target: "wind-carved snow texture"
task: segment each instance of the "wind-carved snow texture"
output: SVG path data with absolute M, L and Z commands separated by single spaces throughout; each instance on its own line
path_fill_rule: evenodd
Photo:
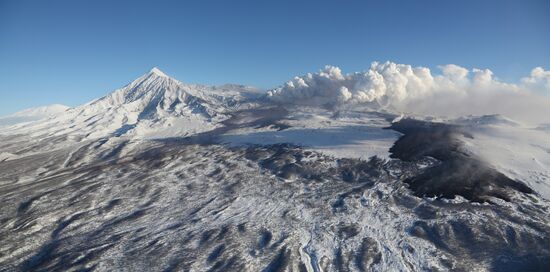
M 104 120 L 99 111 L 89 109 L 103 103 L 101 99 L 71 111 L 73 115 L 15 127 L 10 134 L 0 134 L 0 159 L 0 271 L 14 271 L 323 271 L 543 271 L 550 266 L 550 203 L 522 181 L 509 179 L 471 151 L 467 141 L 472 136 L 458 120 L 454 125 L 399 118 L 392 114 L 349 110 L 324 115 L 311 109 L 298 109 L 249 101 L 241 96 L 229 104 L 230 96 L 218 88 L 201 87 L 203 92 L 171 80 L 155 68 L 137 83 L 155 83 L 144 89 L 132 86 L 123 89 L 125 99 L 135 93 L 149 98 L 120 102 L 116 93 L 106 96 L 109 106 L 100 107 L 117 118 L 145 112 L 140 122 Z M 328 135 L 334 125 L 347 133 L 351 127 L 370 127 L 341 142 L 374 141 L 372 133 L 385 138 L 400 136 L 390 150 L 392 157 L 339 157 L 306 145 L 239 141 L 249 133 L 263 133 L 275 138 L 304 125 Z M 170 131 L 170 137 L 145 137 L 131 126 L 154 119 L 153 124 L 171 119 L 181 113 L 184 118 L 208 118 L 203 112 L 210 114 L 212 127 L 188 134 Z M 172 111 L 164 99 L 179 103 L 192 95 L 206 111 Z M 93 138 L 89 133 L 112 121 L 112 125 Z M 80 114 L 88 110 L 95 119 L 88 121 Z M 139 101 L 133 110 L 127 110 L 132 101 Z M 222 87 L 232 93 L 238 86 Z M 388 134 L 379 132 L 384 123 Z M 150 99 L 157 94 L 164 98 L 160 100 Z

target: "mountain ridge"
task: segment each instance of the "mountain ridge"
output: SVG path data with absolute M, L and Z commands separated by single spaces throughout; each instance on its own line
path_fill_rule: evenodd
M 251 88 L 240 85 L 231 85 L 213 86 L 185 84 L 167 75 L 159 69 L 155 67 L 146 73 L 135 79 L 123 87 L 115 90 L 101 97 L 76 107 L 68 109 L 63 115 L 44 122 L 15 125 L 10 130 L 15 133 L 24 133 L 29 132 L 36 137 L 40 134 L 71 135 L 80 135 L 86 139 L 105 137 L 109 135 L 151 137 L 183 136 L 212 129 L 220 122 L 228 118 L 228 112 L 230 108 L 239 107 L 241 103 L 250 97 Z

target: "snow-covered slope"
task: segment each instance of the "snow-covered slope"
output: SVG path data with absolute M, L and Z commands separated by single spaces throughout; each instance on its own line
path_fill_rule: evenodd
M 287 116 L 277 121 L 277 125 L 262 127 L 249 127 L 233 130 L 225 134 L 222 141 L 233 144 L 273 144 L 290 143 L 331 156 L 339 158 L 361 158 L 366 160 L 373 156 L 388 159 L 390 148 L 400 135 L 397 131 L 386 129 L 392 124 L 388 121 L 388 117 L 376 112 L 347 110 L 333 112 L 309 107 L 291 107 Z
M 110 135 L 119 136 L 152 137 L 170 137 L 183 136 L 213 129 L 218 126 L 219 122 L 227 118 L 227 111 L 240 107 L 240 102 L 253 93 L 253 89 L 244 86 L 234 85 L 227 85 L 216 87 L 184 84 L 166 75 L 157 68 L 153 68 L 147 73 L 133 81 L 125 87 L 118 89 L 103 97 L 69 110 L 64 115 L 36 124 L 24 124 L 10 128 L 7 132 L 13 134 L 29 134 L 33 136 L 47 135 L 51 136 L 70 135 L 84 139 L 91 139 L 103 137 Z
M 94 269 L 100 271 L 143 270 L 193 271 L 541 271 L 548 266 L 550 231 L 547 200 L 506 187 L 501 197 L 489 196 L 490 203 L 473 203 L 461 196 L 453 199 L 417 196 L 405 181 L 434 169 L 442 169 L 436 160 L 425 161 L 338 159 L 286 144 L 230 147 L 218 144 L 195 144 L 184 141 L 166 142 L 113 137 L 108 140 L 92 141 L 77 148 L 58 149 L 0 162 L 0 238 L 0 271 L 58 271 Z M 452 168 L 446 172 L 452 177 L 457 175 Z M 493 189 L 476 186 L 474 191 Z M 426 139 L 434 139 L 428 129 Z M 11 138 L 1 138 L 0 145 Z M 29 144 L 24 142 L 16 150 Z
M 470 122 L 465 122 L 466 119 L 462 119 L 463 123 L 469 123 L 468 132 L 472 135 L 463 139 L 468 150 L 474 154 L 480 157 L 490 164 L 496 169 L 502 173 L 513 179 L 522 181 L 544 197 L 550 200 L 550 136 L 547 131 L 532 128 L 518 123 L 508 119 L 500 118 L 493 119 L 489 118 L 482 118 L 485 122 L 478 122 L 480 118 L 475 118 Z
M 435 118 L 410 118 L 412 114 L 382 110 L 367 103 L 340 100 L 332 105 L 325 103 L 336 94 L 348 97 L 340 82 L 347 86 L 364 75 L 338 76 L 337 70 L 295 80 L 279 98 L 266 96 L 259 98 L 252 89 L 238 85 L 208 86 L 183 84 L 155 68 L 125 86 L 95 100 L 48 119 L 5 127 L 0 132 L 0 257 L 0 271 L 68 270 L 269 271 L 540 271 L 550 266 L 550 202 L 542 197 L 547 193 L 550 140 L 547 130 L 533 129 L 500 115 L 471 116 L 450 120 L 442 116 Z M 375 93 L 376 89 L 360 91 L 364 84 L 354 90 L 356 98 Z M 392 92 L 401 85 L 390 80 L 384 90 Z M 423 71 L 388 65 L 408 74 Z M 383 107 L 386 97 L 369 101 Z M 308 103 L 280 103 L 299 98 Z
M 53 104 L 53 105 L 31 108 L 23 110 L 7 116 L 0 117 L 0 126 L 8 126 L 20 123 L 29 122 L 40 120 L 57 116 L 64 114 L 70 107 L 64 105 L 58 104 Z

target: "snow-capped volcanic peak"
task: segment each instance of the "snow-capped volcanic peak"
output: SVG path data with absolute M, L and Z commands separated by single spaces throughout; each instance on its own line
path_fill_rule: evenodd
M 200 115 L 210 118 L 223 108 L 218 105 L 224 97 L 215 91 L 215 88 L 205 86 L 185 84 L 168 76 L 155 67 L 123 88 L 116 90 L 104 97 L 81 106 L 85 112 L 95 112 L 97 108 L 104 109 L 108 109 L 121 107 L 130 112 L 138 112 L 141 118 L 149 117 L 153 114 L 183 115 L 189 114 Z
M 168 76 L 155 67 L 145 74 L 124 87 L 113 92 L 105 97 L 91 103 L 98 103 L 105 107 L 123 105 L 128 109 L 135 107 L 143 113 L 143 117 L 155 112 L 179 116 L 188 114 L 199 115 L 209 118 L 225 113 L 228 107 L 232 107 L 244 100 L 248 93 L 250 93 L 250 89 L 244 86 L 234 85 L 225 85 L 218 87 L 183 83 L 173 78 Z
M 152 74 L 156 74 L 154 75 L 165 77 L 169 77 L 159 69 L 157 67 L 153 67 L 150 71 L 149 73 Z
M 179 94 L 183 94 L 184 84 L 176 80 L 169 77 L 158 69 L 154 68 L 147 73 L 136 79 L 126 86 L 113 92 L 106 96 L 89 104 L 91 105 L 100 104 L 103 106 L 116 106 L 134 102 L 140 100 L 147 100 L 148 103 L 150 99 L 158 98 L 165 94 L 172 95 L 177 93 Z
M 230 108 L 238 107 L 250 90 L 243 86 L 232 85 L 216 87 L 199 85 L 185 84 L 168 76 L 155 67 L 145 74 L 139 77 L 124 87 L 116 90 L 103 97 L 69 110 L 62 116 L 30 126 L 21 126 L 10 129 L 9 133 L 25 133 L 37 136 L 47 133 L 80 135 L 87 139 L 109 136 L 168 137 L 187 135 L 209 130 L 215 128 L 220 122 L 228 117 L 227 113 Z
M 158 134 L 174 136 L 182 134 L 193 133 L 212 128 L 213 119 L 220 118 L 221 108 L 206 94 L 196 86 L 184 84 L 166 75 L 157 68 L 153 68 L 147 73 L 136 79 L 126 86 L 103 97 L 77 108 L 78 116 L 83 117 L 91 124 L 95 125 L 99 122 L 110 128 L 106 130 L 117 135 L 145 135 Z M 167 128 L 171 132 L 166 132 Z

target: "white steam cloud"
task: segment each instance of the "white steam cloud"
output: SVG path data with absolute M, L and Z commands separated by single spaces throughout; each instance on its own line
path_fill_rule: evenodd
M 317 106 L 343 106 L 351 104 L 364 104 L 374 108 L 422 114 L 452 116 L 474 114 L 503 114 L 513 118 L 531 123 L 550 122 L 550 72 L 538 67 L 532 70 L 529 76 L 524 78 L 517 84 L 503 82 L 494 77 L 490 69 L 468 69 L 452 64 L 440 66 L 441 74 L 432 74 L 428 68 L 388 62 L 382 63 L 374 62 L 367 71 L 347 74 L 343 74 L 338 67 L 328 66 L 317 73 L 310 73 L 300 77 L 296 77 L 279 88 L 269 91 L 268 95 L 272 100 L 280 103 Z

